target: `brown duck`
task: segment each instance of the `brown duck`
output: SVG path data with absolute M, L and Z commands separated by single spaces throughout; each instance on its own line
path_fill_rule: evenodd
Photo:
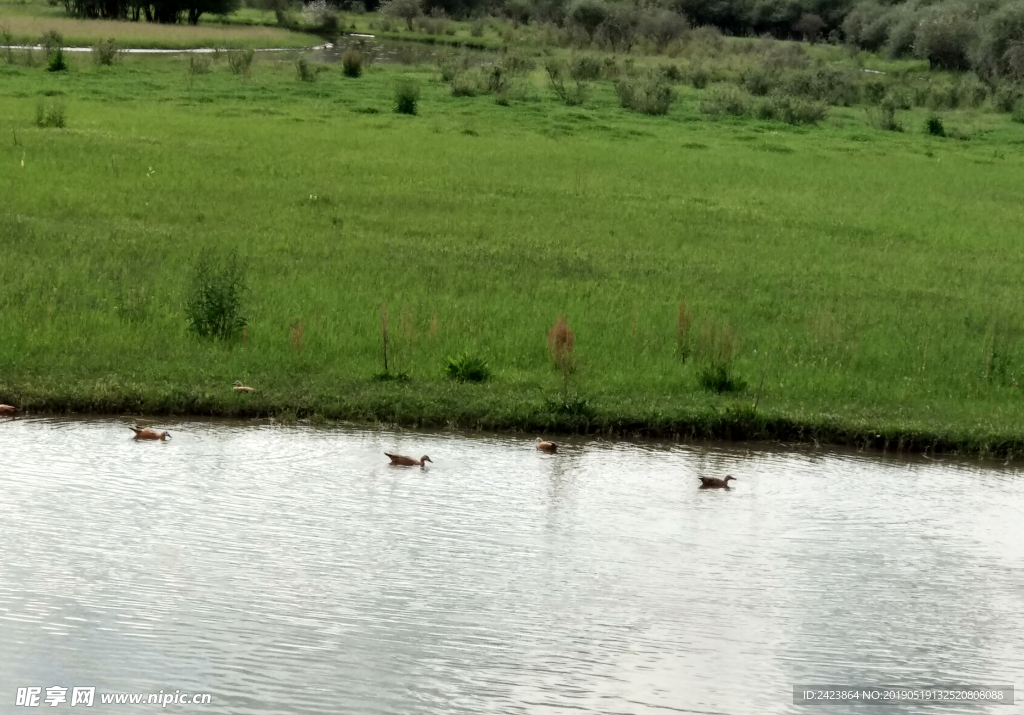
M 727 475 L 724 479 L 715 477 L 699 477 L 701 484 L 701 489 L 706 489 L 719 488 L 730 489 L 728 482 L 731 480 L 735 482 L 735 478 Z
M 165 440 L 171 438 L 171 436 L 169 432 L 165 430 L 162 431 L 150 428 L 131 427 L 135 434 L 134 439 L 137 440 Z
M 401 455 L 385 453 L 391 460 L 391 465 L 400 466 L 417 466 L 424 467 L 426 462 L 432 462 L 432 460 L 426 455 L 419 459 Z
M 551 454 L 557 452 L 558 446 L 555 442 L 542 440 L 541 438 L 537 438 L 536 443 L 536 449 L 539 451 Z
M 5 404 L 0 404 L 0 416 L 13 416 L 21 410 L 13 406 Z

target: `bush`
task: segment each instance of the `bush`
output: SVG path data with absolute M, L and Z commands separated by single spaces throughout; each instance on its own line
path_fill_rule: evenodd
M 640 35 L 654 42 L 657 50 L 661 51 L 672 42 L 682 37 L 689 28 L 689 24 L 684 16 L 671 10 L 648 7 L 641 11 L 636 31 Z
M 203 55 L 192 53 L 189 56 L 189 72 L 191 76 L 205 74 L 210 72 L 211 63 L 209 58 Z
M 984 21 L 978 44 L 973 55 L 975 68 L 991 78 L 1005 74 L 1013 75 L 1009 61 L 1014 59 L 1012 48 L 1016 45 L 1024 42 L 1024 2 L 1010 2 L 989 15 Z
M 463 53 L 446 52 L 438 54 L 436 62 L 443 82 L 450 84 L 463 75 L 469 68 L 469 59 L 467 55 Z
M 859 86 L 856 79 L 849 71 L 832 67 L 820 67 L 810 70 L 803 70 L 792 72 L 784 76 L 780 88 L 787 94 L 805 97 L 839 106 L 849 106 L 857 103 L 860 97 Z
M 315 82 L 318 76 L 322 72 L 327 70 L 323 65 L 311 63 L 303 58 L 299 58 L 296 63 L 297 75 L 300 80 L 306 82 Z
M 569 67 L 569 75 L 573 80 L 582 81 L 589 81 L 598 79 L 602 73 L 602 65 L 601 61 L 594 57 L 581 55 L 573 57 Z
M 942 120 L 938 115 L 932 115 L 925 121 L 925 133 L 932 136 L 945 137 L 946 134 Z
M 1024 91 L 1019 84 L 1005 82 L 1001 82 L 997 87 L 992 96 L 993 105 L 998 111 L 1007 112 L 1012 112 L 1022 97 L 1024 97 Z
M 121 53 L 121 49 L 116 40 L 112 38 L 106 40 L 102 40 L 92 47 L 92 51 L 93 59 L 97 65 L 106 66 L 110 66 L 116 63 L 120 57 Z
M 870 125 L 881 130 L 886 131 L 903 132 L 903 125 L 898 121 L 896 114 L 896 108 L 889 103 L 884 103 L 876 110 L 868 110 L 868 120 Z
M 962 70 L 969 68 L 968 52 L 975 43 L 976 38 L 975 21 L 964 13 L 952 11 L 946 7 L 942 7 L 920 22 L 916 30 L 913 49 L 917 58 L 928 59 L 931 69 Z
M 479 18 L 472 22 L 471 26 L 470 33 L 472 37 L 482 37 L 486 26 L 485 19 Z
M 228 52 L 227 56 L 229 68 L 232 74 L 248 77 L 251 73 L 251 68 L 254 57 L 254 51 L 252 48 L 243 50 L 236 50 Z
M 692 65 L 688 70 L 688 82 L 696 89 L 704 89 L 710 81 L 711 77 L 710 72 L 702 65 Z
M 489 379 L 491 374 L 488 364 L 483 358 L 464 352 L 456 357 L 448 357 L 445 364 L 445 372 L 448 378 L 461 382 L 483 382 Z
M 553 59 L 544 64 L 549 78 L 550 84 L 552 89 L 563 103 L 568 106 L 580 106 L 585 102 L 588 89 L 586 82 L 581 79 L 573 79 L 571 82 L 567 82 L 568 69 L 564 61 Z
M 734 87 L 723 86 L 712 89 L 705 96 L 700 99 L 698 106 L 700 111 L 711 116 L 746 116 L 750 111 L 751 105 L 750 96 L 742 93 Z
M 807 124 L 815 124 L 825 119 L 828 112 L 827 106 L 822 103 L 775 93 L 767 99 L 760 101 L 756 108 L 756 115 L 762 119 L 773 119 L 794 125 Z
M 50 72 L 68 71 L 68 65 L 65 59 L 62 47 L 58 47 L 51 52 L 45 69 Z
M 45 54 L 50 55 L 53 51 L 62 47 L 63 45 L 63 35 L 55 30 L 49 30 L 41 36 L 38 44 L 42 46 Z
M 35 123 L 37 127 L 44 128 L 65 128 L 65 105 L 59 101 L 49 104 L 45 104 L 41 101 L 36 104 Z
M 190 330 L 202 338 L 229 340 L 238 336 L 246 326 L 248 321 L 243 312 L 243 303 L 247 290 L 244 266 L 233 252 L 222 261 L 210 248 L 200 254 L 195 266 L 185 305 L 185 316 Z
M 1011 121 L 1017 123 L 1024 124 L 1024 100 L 1018 101 L 1011 114 Z
M 746 91 L 755 96 L 765 96 L 773 89 L 777 82 L 777 73 L 760 66 L 755 65 L 746 69 L 741 73 L 740 80 L 741 84 Z
M 733 375 L 730 368 L 722 365 L 705 365 L 698 371 L 698 379 L 703 388 L 718 393 L 742 391 L 747 384 Z
M 420 92 L 417 84 L 410 80 L 405 80 L 396 85 L 394 112 L 402 114 L 413 115 L 417 115 L 419 96 Z
M 623 79 L 615 84 L 616 92 L 621 107 L 649 115 L 666 115 L 676 98 L 675 91 L 669 81 L 659 73 L 652 73 L 645 78 L 641 79 Z
M 342 57 L 343 74 L 347 77 L 352 78 L 359 78 L 363 73 L 364 56 L 361 52 L 352 48 L 348 48 L 344 53 Z

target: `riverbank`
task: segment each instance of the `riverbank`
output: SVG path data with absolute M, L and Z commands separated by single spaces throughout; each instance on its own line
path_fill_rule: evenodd
M 795 126 L 751 117 L 711 117 L 700 103 L 725 85 L 674 85 L 680 99 L 664 117 L 621 109 L 612 80 L 593 80 L 582 107 L 565 106 L 537 67 L 514 97 L 453 96 L 434 65 L 371 65 L 350 79 L 334 64 L 301 82 L 293 56 L 258 55 L 249 72 L 235 74 L 222 55 L 198 72 L 188 57 L 125 57 L 111 68 L 69 55 L 70 72 L 0 63 L 0 166 L 0 242 L 0 400 L 37 412 L 205 414 L 373 421 L 419 426 L 816 441 L 1011 457 L 1024 443 L 1019 376 L 1024 372 L 1017 230 L 1024 175 L 1020 125 L 986 106 L 943 111 L 941 118 L 968 140 L 925 135 L 926 109 L 902 111 L 903 133 L 876 129 L 865 106 L 834 107 L 818 125 Z M 206 341 L 190 334 L 185 309 L 203 250 L 224 261 L 234 252 L 243 268 L 245 329 L 231 342 Z M 575 337 L 568 391 L 549 353 L 548 332 L 564 314 Z M 445 375 L 447 359 L 466 353 L 487 362 L 491 379 L 481 384 L 451 382 Z M 395 88 L 406 81 L 420 87 L 416 116 L 394 114 Z M 383 371 L 382 308 L 387 308 L 389 375 L 405 380 L 375 381 Z M 61 112 L 63 128 L 36 126 L 38 109 Z M 245 396 L 230 391 L 237 379 L 258 390 Z M 715 383 L 715 365 L 725 366 L 729 384 Z

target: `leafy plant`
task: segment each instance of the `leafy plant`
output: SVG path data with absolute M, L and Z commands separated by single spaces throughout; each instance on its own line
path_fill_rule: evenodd
M 585 102 L 588 88 L 585 80 L 571 77 L 569 68 L 563 60 L 553 59 L 544 64 L 549 78 L 551 88 L 563 103 L 568 106 L 580 106 Z M 571 82 L 566 81 L 571 78 Z
M 417 115 L 419 97 L 420 93 L 419 86 L 411 80 L 403 80 L 396 86 L 394 112 L 402 114 L 413 115 Z
M 104 40 L 100 40 L 92 49 L 92 53 L 95 63 L 102 66 L 110 66 L 116 63 L 120 57 L 121 53 L 121 49 L 116 40 L 112 38 Z
M 461 382 L 484 382 L 490 378 L 490 370 L 486 361 L 482 358 L 464 351 L 461 355 L 447 357 L 445 364 L 445 372 L 449 379 Z
M 228 65 L 232 74 L 248 77 L 251 73 L 251 68 L 254 57 L 254 50 L 250 48 L 248 49 L 230 51 L 227 55 Z
M 306 82 L 315 82 L 319 74 L 327 69 L 323 65 L 311 63 L 303 58 L 299 58 L 296 62 L 297 75 L 300 80 Z
M 46 67 L 46 70 L 50 72 L 58 72 L 67 71 L 69 67 L 65 58 L 63 49 L 58 46 L 51 52 L 50 52 Z
M 666 115 L 677 96 L 670 82 L 662 73 L 650 73 L 646 77 L 638 79 L 625 78 L 616 83 L 616 92 L 621 107 L 649 115 Z
M 35 121 L 36 126 L 43 128 L 65 128 L 65 104 L 59 100 L 52 103 L 46 103 L 39 101 L 36 106 Z
M 244 313 L 244 301 L 247 291 L 245 267 L 233 251 L 223 260 L 211 249 L 205 249 L 199 256 L 193 270 L 193 274 L 185 305 L 186 320 L 191 331 L 200 337 L 227 341 L 237 337 L 249 323 Z
M 365 58 L 362 52 L 352 48 L 348 48 L 345 52 L 342 57 L 343 74 L 347 77 L 352 78 L 358 78 L 362 75 Z
M 697 354 L 700 359 L 700 367 L 698 373 L 698 380 L 705 389 L 719 393 L 741 391 L 746 383 L 734 375 L 733 364 L 738 347 L 738 336 L 726 323 L 708 322 L 703 328 L 697 342 Z
M 925 131 L 928 135 L 940 137 L 945 137 L 946 135 L 945 129 L 941 118 L 936 115 L 932 115 L 925 121 Z

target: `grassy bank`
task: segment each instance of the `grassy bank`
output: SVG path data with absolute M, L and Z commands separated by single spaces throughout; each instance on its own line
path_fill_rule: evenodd
M 644 116 L 619 108 L 611 82 L 596 81 L 583 107 L 565 107 L 535 71 L 523 98 L 501 107 L 491 96 L 452 97 L 433 67 L 370 67 L 356 80 L 331 67 L 313 82 L 298 81 L 293 58 L 258 58 L 249 77 L 232 74 L 223 60 L 194 75 L 185 57 L 129 57 L 110 68 L 74 56 L 68 73 L 0 63 L 0 249 L 0 399 L 32 410 L 314 416 L 428 425 L 824 440 L 1005 454 L 1024 447 L 1020 260 L 1019 199 L 1024 188 L 1024 127 L 983 108 L 945 112 L 942 119 L 970 141 L 927 136 L 924 109 L 903 112 L 904 133 L 875 130 L 863 106 L 836 108 L 817 126 L 800 127 L 748 118 L 710 118 L 697 109 L 706 91 L 679 85 L 680 99 L 665 117 Z M 207 248 L 240 256 L 246 268 L 248 326 L 237 342 L 210 342 L 190 335 L 184 312 L 197 258 Z M 563 314 L 575 333 L 575 367 L 567 392 L 548 351 L 547 332 Z M 444 374 L 445 359 L 466 351 L 487 360 L 493 377 L 483 384 L 451 382 Z M 394 87 L 409 78 L 422 89 L 418 116 L 393 114 Z M 390 371 L 409 381 L 373 381 L 382 368 L 381 311 L 387 304 Z M 707 370 L 723 359 L 737 390 L 719 393 L 705 387 Z M 64 105 L 64 129 L 37 127 L 37 103 Z M 231 392 L 235 379 L 258 388 L 251 396 Z M 680 300 L 693 319 L 688 331 L 680 320 Z

